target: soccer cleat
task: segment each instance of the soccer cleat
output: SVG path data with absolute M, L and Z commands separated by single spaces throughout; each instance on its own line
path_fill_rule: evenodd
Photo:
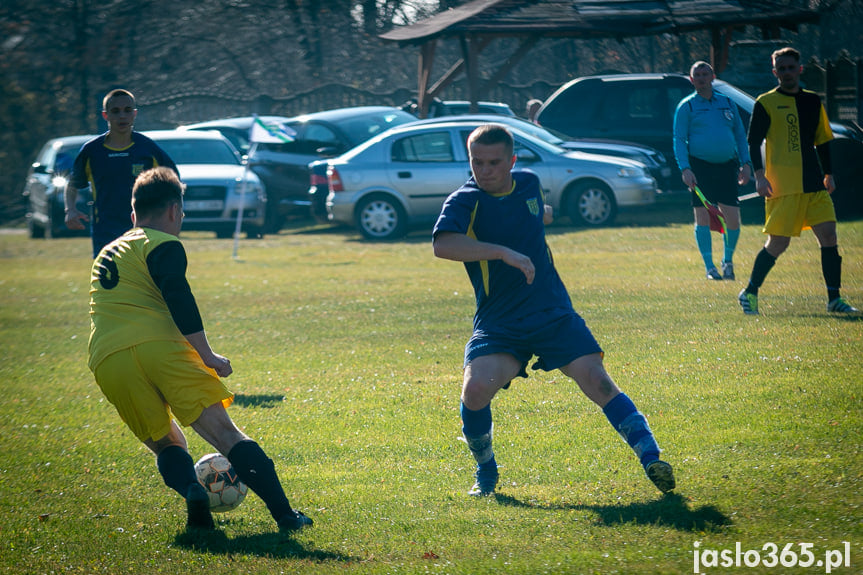
M 187 519 L 187 528 L 191 529 L 212 530 L 216 528 L 211 514 L 209 497 L 203 486 L 196 482 L 189 486 L 186 493 Z
M 841 297 L 837 297 L 829 302 L 827 305 L 827 311 L 835 313 L 857 313 L 860 311 L 856 308 L 855 308 L 849 304 Z
M 495 466 L 478 466 L 475 475 L 476 479 L 475 483 L 468 492 L 468 495 L 478 497 L 493 495 L 498 481 L 499 475 L 496 464 Z
M 296 531 L 308 526 L 312 526 L 313 522 L 312 519 L 306 516 L 301 512 L 293 509 L 291 512 L 281 517 L 278 521 L 279 529 L 285 531 Z
M 718 270 L 714 267 L 713 267 L 706 271 L 706 278 L 710 280 L 721 280 L 723 279 Z
M 647 476 L 662 493 L 666 493 L 673 490 L 676 486 L 676 482 L 674 476 L 672 466 L 665 462 L 657 459 L 647 465 L 645 469 Z
M 729 262 L 722 262 L 721 266 L 722 272 L 722 279 L 727 280 L 734 281 L 735 277 L 733 263 Z
M 758 296 L 747 292 L 743 289 L 739 294 L 738 299 L 740 305 L 743 310 L 744 314 L 751 315 L 759 315 L 758 306 Z

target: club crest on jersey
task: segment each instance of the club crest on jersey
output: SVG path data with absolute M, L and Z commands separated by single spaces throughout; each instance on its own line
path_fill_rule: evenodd
M 731 110 L 725 110 L 724 113 L 726 120 L 731 121 L 733 120 L 733 114 Z
M 144 164 L 133 164 L 132 167 L 132 172 L 133 176 L 137 177 L 138 175 L 144 171 Z
M 527 206 L 530 213 L 534 216 L 539 216 L 539 206 L 537 198 L 531 198 L 526 201 Z

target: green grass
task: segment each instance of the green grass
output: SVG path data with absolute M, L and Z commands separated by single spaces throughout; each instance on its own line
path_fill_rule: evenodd
M 703 276 L 686 210 L 654 213 L 653 225 L 621 226 L 592 231 L 553 226 L 548 239 L 575 305 L 606 350 L 607 370 L 646 414 L 678 477 L 677 493 L 663 498 L 643 475 L 638 463 L 598 410 L 560 373 L 535 372 L 499 395 L 493 405 L 502 482 L 499 497 L 474 500 L 464 494 L 472 481 L 472 461 L 458 435 L 462 352 L 471 324 L 474 297 L 461 265 L 433 258 L 427 232 L 414 233 L 403 243 L 366 244 L 350 232 L 296 227 L 261 241 L 242 241 L 238 260 L 231 260 L 232 242 L 188 233 L 189 273 L 213 348 L 231 359 L 236 372 L 226 381 L 238 397 L 231 416 L 271 454 L 293 503 L 316 520 L 313 528 L 290 537 L 278 534 L 261 501 L 251 494 L 238 510 L 218 516 L 218 534 L 192 541 L 183 535 L 184 508 L 180 499 L 161 483 L 151 454 L 133 438 L 101 395 L 87 368 L 89 244 L 87 239 L 35 241 L 19 233 L 0 233 L 0 378 L 4 391 L 0 418 L 0 573 L 349 573 L 692 573 L 694 549 L 761 549 L 765 544 L 812 543 L 816 559 L 850 541 L 852 566 L 833 573 L 858 572 L 863 564 L 861 421 L 863 322 L 827 315 L 817 247 L 811 233 L 795 241 L 770 275 L 761 295 L 762 316 L 743 316 L 735 297 L 764 238 L 751 221 L 743 229 L 737 258 L 738 282 L 707 282 Z M 863 222 L 840 223 L 845 297 L 863 306 Z M 709 572 L 820 573 L 814 568 L 716 568 Z M 194 458 L 214 450 L 189 433 Z

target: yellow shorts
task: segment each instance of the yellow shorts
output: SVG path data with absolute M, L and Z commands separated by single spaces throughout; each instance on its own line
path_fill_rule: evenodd
M 97 383 L 108 400 L 114 405 L 122 419 L 141 441 L 161 439 L 170 432 L 172 415 L 185 427 L 196 421 L 205 408 L 220 402 L 227 408 L 233 401 L 233 395 L 224 385 L 214 370 L 205 366 L 200 357 L 191 345 L 185 342 L 167 341 L 154 341 L 143 343 L 111 354 L 95 368 L 94 373 Z
M 765 214 L 766 220 L 763 232 L 774 236 L 793 237 L 799 237 L 802 230 L 825 222 L 836 221 L 835 209 L 830 195 L 826 190 L 813 193 L 803 193 L 784 196 L 765 200 Z

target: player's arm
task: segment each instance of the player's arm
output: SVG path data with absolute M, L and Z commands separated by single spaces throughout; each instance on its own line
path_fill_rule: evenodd
M 435 256 L 444 259 L 463 262 L 485 261 L 500 260 L 507 264 L 520 270 L 524 274 L 528 285 L 534 281 L 535 269 L 529 257 L 504 246 L 480 241 L 461 233 L 451 232 L 440 232 L 435 235 L 433 246 Z
M 201 315 L 185 275 L 187 264 L 185 252 L 180 241 L 170 241 L 162 244 L 152 251 L 147 258 L 148 269 L 156 285 L 161 292 L 174 321 L 180 331 L 198 353 L 205 365 L 212 368 L 222 377 L 226 377 L 233 372 L 228 359 L 214 352 L 210 346 L 204 331 Z
M 676 161 L 681 172 L 683 182 L 689 189 L 698 184 L 689 164 L 688 140 L 689 124 L 689 107 L 688 103 L 680 103 L 677 108 L 674 116 L 673 127 L 673 149 Z
M 68 229 L 73 230 L 81 230 L 85 229 L 83 222 L 89 220 L 89 215 L 83 213 L 78 210 L 76 205 L 78 196 L 78 188 L 85 189 L 88 184 L 85 179 L 84 173 L 85 167 L 85 162 L 84 155 L 80 153 L 75 160 L 68 182 L 64 190 L 65 223 Z
M 824 185 L 826 190 L 831 194 L 835 189 L 835 185 L 833 177 L 832 157 L 831 152 L 832 147 L 833 135 L 826 112 L 822 104 L 820 105 L 818 125 L 816 129 L 816 150 L 822 170 L 824 174 Z
M 772 186 L 765 176 L 764 171 L 764 164 L 761 152 L 761 145 L 765 138 L 770 125 L 770 119 L 769 115 L 764 107 L 760 102 L 756 101 L 751 118 L 747 137 L 749 148 L 749 153 L 754 171 L 756 190 L 760 196 L 769 197 L 772 195 Z

